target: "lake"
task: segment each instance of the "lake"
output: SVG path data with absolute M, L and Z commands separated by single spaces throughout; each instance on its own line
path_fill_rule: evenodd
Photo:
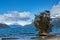
M 42 39 L 37 38 L 36 34 L 37 36 L 38 32 L 39 31 L 35 31 L 37 30 L 30 28 L 32 29 L 27 29 L 15 28 L 0 28 L 0 38 L 2 38 L 2 40 L 37 40 L 37 39 L 40 40 Z M 51 34 L 55 34 L 57 39 L 58 36 L 60 36 L 60 28 L 53 28 L 53 31 L 49 33 Z M 56 37 L 54 35 L 54 37 L 52 39 Z M 34 37 L 35 37 L 35 38 L 34 39 Z M 33 39 L 31 39 L 31 38 L 32 38 Z M 50 37 L 50 39 L 51 39 L 51 38 Z M 46 38 L 46 40 L 47 40 L 47 39 Z

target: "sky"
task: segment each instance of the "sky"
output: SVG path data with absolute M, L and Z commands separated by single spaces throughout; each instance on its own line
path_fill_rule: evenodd
M 23 26 L 26 25 L 31 24 L 33 19 L 34 19 L 34 15 L 36 14 L 40 14 L 39 13 L 45 10 L 50 10 L 51 12 L 51 16 L 52 18 L 59 17 L 60 17 L 60 1 L 58 0 L 0 0 L 0 23 L 4 23 L 9 25 L 14 24 L 18 24 Z

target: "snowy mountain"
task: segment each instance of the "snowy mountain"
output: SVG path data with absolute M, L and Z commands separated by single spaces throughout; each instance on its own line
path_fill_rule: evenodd
M 35 28 L 34 25 L 35 24 L 31 24 L 23 26 L 18 24 L 13 24 L 9 26 L 12 28 L 19 28 L 17 27 L 24 28 Z

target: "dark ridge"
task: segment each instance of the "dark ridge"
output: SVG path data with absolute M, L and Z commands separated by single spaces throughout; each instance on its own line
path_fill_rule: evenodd
M 9 26 L 5 24 L 0 23 L 0 28 L 9 28 Z

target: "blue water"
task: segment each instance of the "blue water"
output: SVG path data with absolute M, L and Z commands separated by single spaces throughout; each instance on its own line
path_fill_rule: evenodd
M 37 32 L 35 28 L 19 28 L 19 27 L 18 28 L 0 28 L 0 37 L 10 37 L 10 38 L 19 38 L 23 40 L 24 39 L 28 40 L 29 39 L 30 40 L 30 38 L 35 37 L 38 34 L 38 31 Z M 52 29 L 52 32 L 49 33 L 55 34 L 54 33 L 60 33 L 60 28 L 59 27 L 55 27 Z M 27 39 L 27 38 L 29 38 Z M 60 34 L 59 34 L 60 35 Z
M 28 29 L 18 28 L 0 28 L 0 37 L 4 37 L 11 36 L 22 36 L 27 35 L 25 36 L 30 35 L 28 36 L 33 35 L 34 35 L 38 34 L 38 30 L 37 32 L 36 30 L 31 28 L 31 29 L 26 28 Z M 60 33 L 60 28 L 56 27 L 58 28 L 53 28 L 53 31 L 50 33 Z
M 27 35 L 25 36 L 30 35 L 35 35 L 37 31 L 36 31 L 33 29 L 28 29 L 16 28 L 0 28 L 0 37 L 4 37 L 13 36 L 23 36 Z

